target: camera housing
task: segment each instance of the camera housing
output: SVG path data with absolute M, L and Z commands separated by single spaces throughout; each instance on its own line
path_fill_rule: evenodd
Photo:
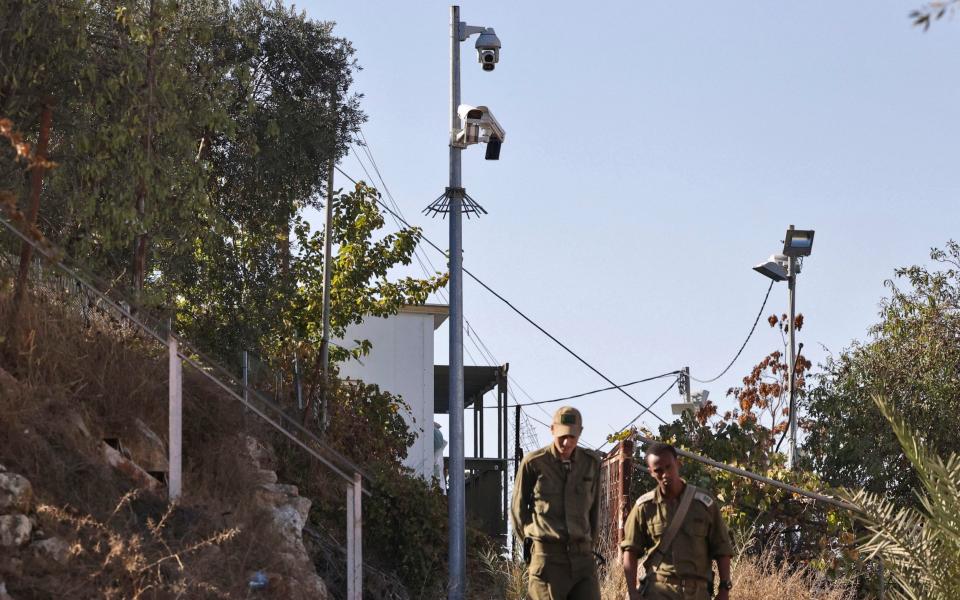
M 501 47 L 501 43 L 493 28 L 486 28 L 478 37 L 475 45 L 478 55 L 478 61 L 481 65 L 484 71 L 490 71 L 494 70 L 495 66 L 499 61 L 499 52 Z
M 506 134 L 503 128 L 493 115 L 489 108 L 485 106 L 476 106 L 461 104 L 458 108 L 458 114 L 463 123 L 463 127 L 456 137 L 455 143 L 456 147 L 465 148 L 471 144 L 482 143 L 486 144 L 486 150 L 485 159 L 490 160 L 499 160 L 500 147 L 505 138 Z

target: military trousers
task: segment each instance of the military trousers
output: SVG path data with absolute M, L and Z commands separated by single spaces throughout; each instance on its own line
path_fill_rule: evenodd
M 600 592 L 595 560 L 591 552 L 562 552 L 550 553 L 536 552 L 532 555 L 528 570 L 529 579 L 528 592 L 529 600 L 601 600 Z
M 660 580 L 651 582 L 649 588 L 643 596 L 643 600 L 709 600 L 708 585 L 706 581 L 692 580 L 688 579 L 681 582 L 668 581 Z

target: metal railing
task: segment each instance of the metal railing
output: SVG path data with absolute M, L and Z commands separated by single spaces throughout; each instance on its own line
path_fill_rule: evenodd
M 36 239 L 24 233 L 4 216 L 0 216 L 0 230 L 7 234 L 0 240 L 0 274 L 4 269 L 15 274 L 19 263 L 17 252 L 22 243 L 30 244 L 36 254 L 36 260 L 32 261 L 30 281 L 36 294 L 76 311 L 88 326 L 92 318 L 107 318 L 118 327 L 132 329 L 168 348 L 170 375 L 169 456 L 168 494 L 172 503 L 180 499 L 182 392 L 181 364 L 185 362 L 272 428 L 341 478 L 345 482 L 347 514 L 347 562 L 348 600 L 362 598 L 362 496 L 371 494 L 364 484 L 369 478 L 364 469 L 325 443 L 299 422 L 299 411 L 291 416 L 275 398 L 250 384 L 248 371 L 239 376 L 174 332 L 169 317 L 154 314 L 131 303 L 112 284 L 100 281 L 43 239 Z

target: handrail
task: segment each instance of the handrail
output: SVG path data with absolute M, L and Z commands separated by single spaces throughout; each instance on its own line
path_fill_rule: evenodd
M 189 348 L 189 354 L 178 350 L 178 355 L 205 376 L 281 433 L 299 446 L 350 484 L 354 484 L 354 477 L 349 473 L 359 473 L 364 481 L 371 480 L 366 471 L 329 446 L 253 388 L 246 386 L 247 392 L 281 415 L 281 421 L 286 420 L 294 426 L 295 430 L 320 447 L 323 451 L 313 449 L 288 429 L 238 394 L 232 387 L 211 373 L 212 369 L 235 381 L 240 380 L 218 363 L 201 353 L 189 343 L 178 338 L 178 342 L 182 347 Z M 129 310 L 103 292 L 75 269 L 68 266 L 49 248 L 32 239 L 0 214 L 0 223 L 24 242 L 29 244 L 51 264 L 69 276 L 105 303 L 114 311 L 129 320 L 160 343 L 166 346 L 169 340 L 138 313 Z M 370 491 L 363 485 L 362 492 L 370 497 Z M 332 455 L 335 459 L 328 458 L 325 454 Z M 207 366 L 201 364 L 201 359 Z

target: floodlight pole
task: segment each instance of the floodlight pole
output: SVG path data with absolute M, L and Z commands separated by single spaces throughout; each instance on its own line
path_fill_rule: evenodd
M 797 421 L 795 395 L 796 363 L 795 332 L 795 297 L 797 266 L 797 257 L 791 255 L 788 259 L 789 320 L 789 367 L 788 382 L 789 404 L 789 435 L 787 465 L 789 470 L 794 470 L 796 466 Z M 794 229 L 794 225 L 790 225 L 789 229 Z
M 448 560 L 449 575 L 448 600 L 463 600 L 465 596 L 466 548 L 465 521 L 465 461 L 464 457 L 463 350 L 462 229 L 462 205 L 463 197 L 461 159 L 461 150 L 455 142 L 460 126 L 458 111 L 461 96 L 460 65 L 461 24 L 459 6 L 450 6 L 450 123 L 449 186 L 447 191 L 449 203 L 449 354 L 448 408 L 450 431 L 448 506 L 449 515 Z

